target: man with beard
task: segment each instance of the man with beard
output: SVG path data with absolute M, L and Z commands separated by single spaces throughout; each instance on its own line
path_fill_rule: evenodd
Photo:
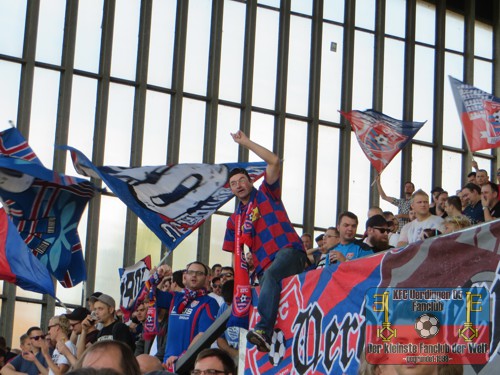
M 386 220 L 382 215 L 375 215 L 368 219 L 366 223 L 366 228 L 367 238 L 365 239 L 365 243 L 368 244 L 373 251 L 375 253 L 386 250 L 393 247 L 389 245 L 389 235 L 390 229 Z

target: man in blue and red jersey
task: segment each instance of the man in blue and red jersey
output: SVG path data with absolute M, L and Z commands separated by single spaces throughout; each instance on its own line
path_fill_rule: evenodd
M 167 339 L 164 358 L 164 363 L 168 370 L 173 372 L 175 363 L 182 354 L 192 345 L 198 340 L 213 322 L 219 309 L 219 306 L 216 300 L 209 296 L 205 287 L 209 269 L 205 264 L 195 261 L 187 265 L 185 288 L 182 292 L 167 292 L 157 291 L 157 307 L 164 308 L 169 308 L 169 313 Z M 159 277 L 170 276 L 168 271 L 164 272 L 159 270 Z
M 239 131 L 232 135 L 235 142 L 253 152 L 267 163 L 264 180 L 259 189 L 255 189 L 246 170 L 241 168 L 233 169 L 229 175 L 229 184 L 232 192 L 240 201 L 235 213 L 228 219 L 223 247 L 224 251 L 234 251 L 236 236 L 240 237 L 241 244 L 246 244 L 252 253 L 257 274 L 260 280 L 260 292 L 258 310 L 261 318 L 254 328 L 248 332 L 247 337 L 248 341 L 257 346 L 258 351 L 269 352 L 272 334 L 277 315 L 281 291 L 281 279 L 303 272 L 307 259 L 301 239 L 296 232 L 289 219 L 281 199 L 280 173 L 281 167 L 279 157 L 264 147 L 252 142 L 243 132 Z M 236 227 L 239 215 L 241 219 L 240 229 Z

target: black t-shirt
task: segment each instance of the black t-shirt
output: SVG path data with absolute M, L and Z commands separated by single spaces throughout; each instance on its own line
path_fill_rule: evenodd
M 490 211 L 491 216 L 497 218 L 499 218 L 500 216 L 500 200 Z
M 126 343 L 131 349 L 133 353 L 135 349 L 135 345 L 133 336 L 128 326 L 123 323 L 115 321 L 115 322 L 105 327 L 103 327 L 97 336 L 97 341 L 101 341 L 112 340 L 120 341 Z

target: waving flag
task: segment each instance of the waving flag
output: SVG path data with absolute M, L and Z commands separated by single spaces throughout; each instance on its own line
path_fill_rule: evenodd
M 375 169 L 381 173 L 390 162 L 406 145 L 415 135 L 426 122 L 413 122 L 396 120 L 379 112 L 373 110 L 359 111 L 355 110 L 350 112 L 339 112 L 350 122 L 359 143 L 363 151 Z
M 163 166 L 146 166 L 133 168 L 108 166 L 96 167 L 82 152 L 70 147 L 63 147 L 70 150 L 76 170 L 83 175 L 102 179 L 118 198 L 122 200 L 160 239 L 171 252 L 186 237 L 203 223 L 213 213 L 233 197 L 232 193 L 227 183 L 228 175 L 230 170 L 237 167 L 246 168 L 251 176 L 261 175 L 264 171 L 267 164 L 262 162 L 258 163 L 195 164 L 182 164 Z
M 479 150 L 495 148 L 500 146 L 500 99 L 483 91 L 449 76 L 452 90 L 463 127 L 463 131 L 468 143 L 470 150 L 474 152 Z
M 44 294 L 48 294 L 55 298 L 55 292 L 52 279 L 47 269 L 31 252 L 19 235 L 15 226 L 7 216 L 4 210 L 0 210 L 0 279 L 14 284 L 26 290 Z
M 17 129 L 11 128 L 0 133 L 0 195 L 5 209 L 16 226 L 22 238 L 35 255 L 48 269 L 64 287 L 71 287 L 86 279 L 86 270 L 82 252 L 80 239 L 77 230 L 79 221 L 87 203 L 93 196 L 95 189 L 94 185 L 88 181 L 60 174 L 45 168 Z
M 151 256 L 149 255 L 135 264 L 128 267 L 119 269 L 120 281 L 120 307 L 126 316 L 126 320 L 128 319 L 128 315 L 132 312 L 139 294 L 140 294 L 145 282 L 149 279 L 151 266 Z

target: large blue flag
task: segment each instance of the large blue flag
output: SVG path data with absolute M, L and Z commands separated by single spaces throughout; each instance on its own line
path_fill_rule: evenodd
M 200 164 L 186 164 L 134 167 L 136 168 L 108 166 L 96 167 L 82 152 L 70 147 L 62 147 L 70 150 L 76 170 L 86 176 L 102 179 L 114 194 L 120 199 L 151 229 L 166 246 L 169 252 L 174 250 L 176 246 L 211 215 L 233 197 L 232 193 L 227 182 L 230 170 L 237 167 L 246 168 L 249 174 L 254 177 L 263 173 L 266 167 L 265 162 L 251 163 Z
M 55 298 L 55 292 L 52 279 L 47 269 L 31 252 L 19 235 L 15 226 L 7 216 L 4 210 L 0 210 L 0 279 L 13 283 L 26 290 L 44 294 L 48 294 Z
M 93 196 L 96 190 L 93 184 L 85 180 L 57 173 L 44 167 L 26 141 L 17 129 L 11 128 L 0 133 L 0 196 L 4 204 L 4 208 L 12 219 L 24 241 L 36 256 L 63 286 L 71 287 L 86 279 L 86 270 L 79 236 L 77 230 L 79 221 L 87 203 Z

